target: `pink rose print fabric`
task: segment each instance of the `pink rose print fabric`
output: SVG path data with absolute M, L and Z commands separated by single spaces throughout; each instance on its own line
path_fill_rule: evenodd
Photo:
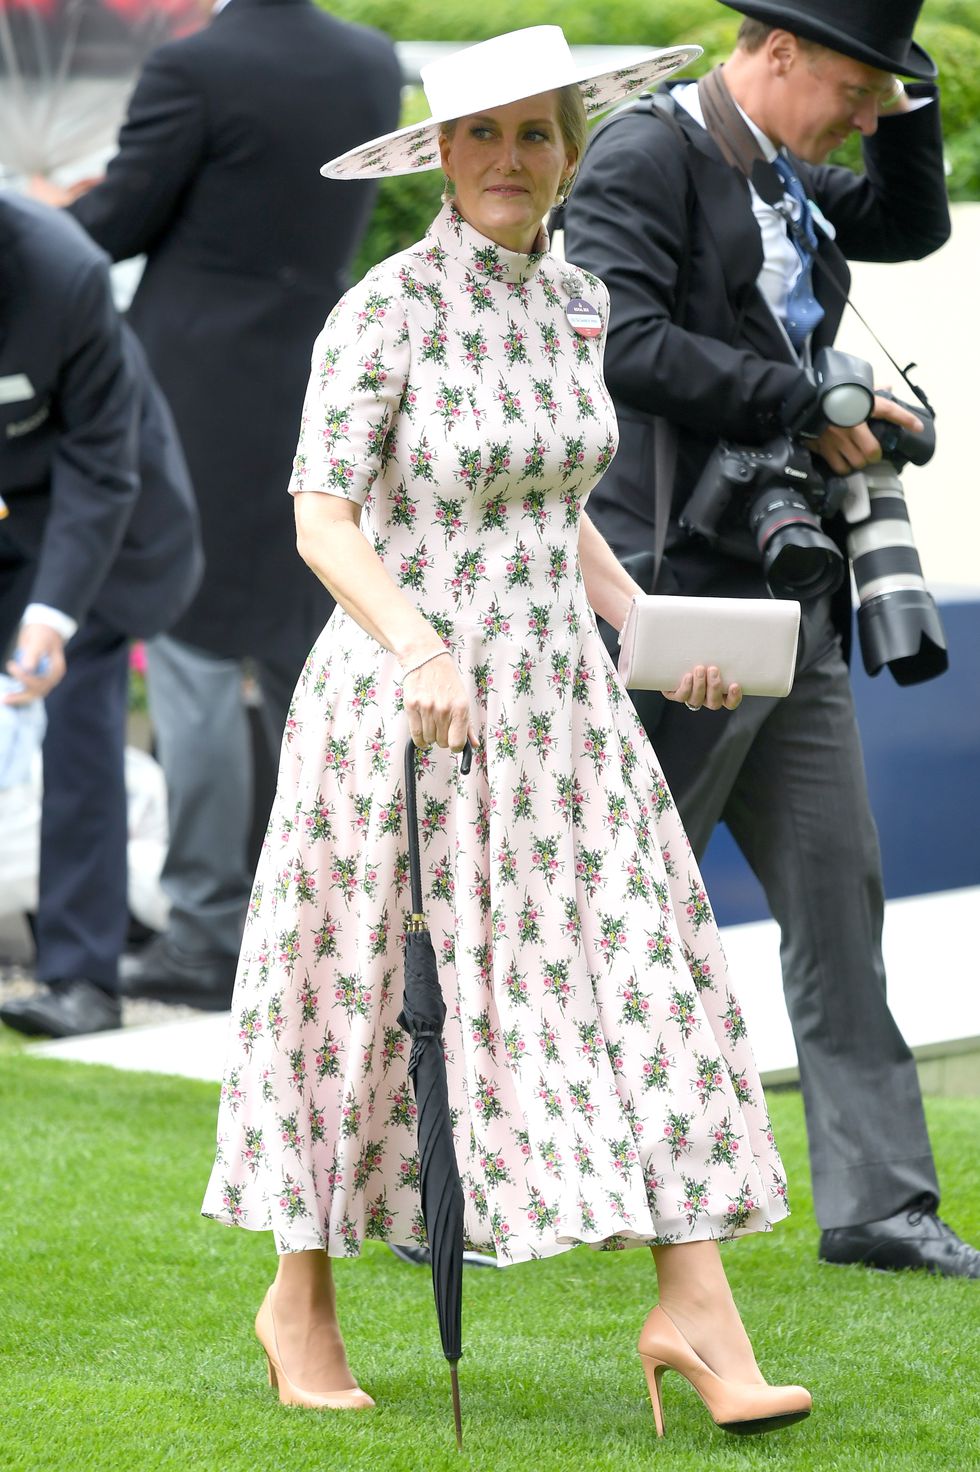
M 363 506 L 360 525 L 393 578 L 438 630 L 468 685 L 483 740 L 468 778 L 450 753 L 433 749 L 418 758 L 425 906 L 449 1013 L 444 1040 L 469 1240 L 509 1264 L 583 1244 L 607 1248 L 735 1236 L 766 1228 L 787 1213 L 785 1185 L 746 1031 L 702 881 L 659 767 L 599 637 L 578 567 L 577 540 L 584 501 L 616 451 L 616 420 L 602 380 L 603 338 L 576 335 L 564 315 L 570 296 L 585 296 L 608 321 L 608 296 L 599 280 L 548 255 L 513 255 L 475 233 L 448 205 L 423 241 L 378 266 L 337 305 L 316 344 L 291 489 L 342 495 Z M 408 1042 L 399 1029 L 403 929 L 410 906 L 402 760 L 407 731 L 396 660 L 338 609 L 318 639 L 298 684 L 282 747 L 278 791 L 257 875 L 241 954 L 206 1216 L 273 1234 L 280 1252 L 316 1248 L 354 1257 L 365 1241 L 422 1242 L 414 1099 L 407 1074 Z

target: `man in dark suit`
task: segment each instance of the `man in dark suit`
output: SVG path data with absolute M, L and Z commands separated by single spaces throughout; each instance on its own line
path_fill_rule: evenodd
M 603 277 L 612 295 L 605 369 L 622 427 L 619 455 L 590 500 L 589 511 L 620 556 L 649 552 L 665 537 L 658 592 L 765 597 L 762 567 L 726 554 L 682 530 L 677 520 L 719 438 L 757 446 L 794 423 L 816 400 L 804 368 L 813 349 L 835 340 L 849 278 L 846 257 L 888 261 L 922 257 L 942 245 L 949 232 L 935 66 L 910 37 L 922 0 L 791 0 L 725 0 L 745 15 L 736 50 L 720 72 L 722 95 L 708 83 L 673 85 L 664 96 L 615 118 L 591 144 L 565 217 L 567 256 Z M 806 600 L 796 686 L 786 700 L 746 699 L 735 714 L 697 714 L 654 696 L 636 698 L 695 849 L 701 854 L 716 823 L 724 819 L 760 880 L 781 930 L 784 985 L 799 1056 L 823 1259 L 980 1277 L 980 1256 L 937 1218 L 938 1188 L 913 1059 L 888 1010 L 880 945 L 884 890 L 845 661 L 850 625 L 849 585 L 838 594 Z M 854 430 L 826 430 L 816 446 L 833 469 L 844 473 L 881 456 L 866 424 Z M 824 163 L 830 151 L 855 129 L 863 134 L 865 176 Z M 878 398 L 875 412 L 899 418 L 896 408 Z M 737 166 L 737 148 L 764 167 Z M 896 74 L 921 80 L 905 91 Z
M 46 698 L 39 901 L 36 924 L 38 995 L 8 1002 L 0 1012 L 3 1021 L 23 1032 L 64 1036 L 118 1026 L 117 966 L 127 935 L 127 830 L 124 756 L 129 636 L 157 634 L 178 616 L 196 590 L 202 567 L 196 509 L 173 423 L 136 340 L 121 323 L 113 306 L 106 257 L 72 220 L 31 201 L 0 193 L 0 493 L 8 513 L 0 523 L 0 655 L 15 646 L 7 668 L 23 689 L 4 698 L 10 706 Z
M 207 569 L 200 593 L 169 636 L 148 649 L 149 697 L 159 756 L 168 781 L 171 842 L 162 880 L 172 905 L 169 930 L 140 957 L 127 959 L 124 984 L 129 992 L 220 1008 L 229 1004 L 250 879 L 246 852 L 252 799 L 249 737 L 241 698 L 242 660 L 248 658 L 261 686 L 268 736 L 277 753 L 295 680 L 332 605 L 325 591 L 297 560 L 291 512 L 286 494 L 313 340 L 348 281 L 347 271 L 368 219 L 374 185 L 327 183 L 318 172 L 323 160 L 397 125 L 401 77 L 392 44 L 374 31 L 336 20 L 307 0 L 228 0 L 204 31 L 158 49 L 144 65 L 105 180 L 71 205 L 72 213 L 115 260 L 146 253 L 146 268 L 128 314 L 175 415 L 201 514 Z

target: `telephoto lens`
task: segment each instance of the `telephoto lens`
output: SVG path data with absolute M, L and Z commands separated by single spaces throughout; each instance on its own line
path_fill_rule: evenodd
M 848 494 L 842 510 L 850 528 L 846 542 L 859 598 L 858 631 L 864 665 L 869 675 L 877 675 L 886 664 L 900 687 L 924 682 L 945 672 L 948 667 L 947 641 L 938 609 L 925 584 L 920 559 L 914 543 L 903 487 L 894 466 L 886 459 L 848 476 Z

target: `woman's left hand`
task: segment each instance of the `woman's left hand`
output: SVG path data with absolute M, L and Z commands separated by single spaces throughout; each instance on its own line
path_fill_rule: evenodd
M 690 710 L 698 710 L 705 707 L 711 710 L 726 709 L 733 712 L 742 701 L 742 691 L 738 684 L 723 685 L 719 669 L 715 666 L 697 666 L 684 676 L 675 690 L 661 692 L 667 700 L 685 703 Z

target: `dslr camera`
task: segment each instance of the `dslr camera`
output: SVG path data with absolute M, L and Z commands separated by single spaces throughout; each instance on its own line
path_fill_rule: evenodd
M 887 664 L 899 685 L 918 683 L 943 673 L 948 666 L 947 646 L 939 612 L 926 587 L 911 530 L 900 474 L 906 464 L 925 465 L 935 451 L 933 414 L 917 405 L 913 410 L 925 425 L 919 433 L 870 416 L 874 400 L 872 369 L 866 361 L 827 347 L 818 352 L 808 373 L 816 390 L 816 402 L 788 431 L 757 447 L 721 441 L 712 453 L 680 517 L 681 527 L 727 554 L 761 565 L 771 595 L 804 601 L 838 589 L 847 571 L 845 557 L 821 524 L 841 512 L 847 524 L 846 548 L 858 593 L 858 631 L 865 669 L 874 676 Z M 806 445 L 830 423 L 851 428 L 866 420 L 882 447 L 883 460 L 847 477 L 835 476 Z

